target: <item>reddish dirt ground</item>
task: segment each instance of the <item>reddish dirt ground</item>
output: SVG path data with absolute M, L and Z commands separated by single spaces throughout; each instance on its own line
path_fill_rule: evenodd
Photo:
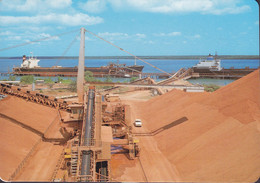
M 8 179 L 15 169 L 27 154 L 35 143 L 40 139 L 40 137 L 17 125 L 3 118 L 0 118 L 0 124 L 1 128 L 0 139 L 1 139 L 0 144 L 0 177 L 5 180 L 9 180 Z
M 175 167 L 169 163 L 169 162 L 162 152 L 158 149 L 158 145 L 155 140 L 152 136 L 147 136 L 143 137 L 138 137 L 140 142 L 141 153 L 140 157 L 134 160 L 130 160 L 124 155 L 113 155 L 111 163 L 112 165 L 112 180 L 119 181 L 123 181 L 130 182 L 128 181 L 139 182 L 151 182 L 158 181 L 162 182 L 177 181 L 179 180 L 179 176 L 177 171 Z M 137 92 L 129 93 L 127 96 L 123 95 L 121 96 L 122 102 L 131 106 L 131 119 L 133 120 L 141 117 L 141 114 L 137 107 L 140 102 L 138 101 L 147 101 L 150 97 L 150 91 L 138 91 Z M 145 133 L 150 131 L 146 128 L 146 124 L 141 128 L 137 128 L 133 126 L 133 133 Z
M 45 132 L 49 125 L 53 123 L 52 129 L 48 130 L 45 137 L 52 138 L 58 138 L 62 137 L 59 133 L 58 129 L 59 120 L 57 110 L 52 108 L 33 103 L 13 96 L 8 96 L 8 97 L 0 101 L 0 122 L 1 128 L 0 139 L 0 177 L 6 181 L 29 152 L 37 141 L 41 139 L 41 134 Z M 40 142 L 33 154 L 32 154 L 19 175 L 14 180 L 29 180 L 48 181 L 56 165 L 59 156 L 62 151 L 63 146 L 55 145 L 45 142 Z
M 113 154 L 112 157 L 111 165 L 112 181 L 118 182 L 119 181 L 135 182 L 140 181 L 145 181 L 146 179 L 139 161 L 138 160 L 138 159 L 133 160 L 129 160 L 124 154 Z M 131 176 L 134 175 L 136 176 Z
M 253 73 L 234 82 L 212 93 L 187 93 L 177 90 L 173 90 L 161 96 L 156 97 L 146 102 L 128 101 L 133 112 L 133 118 L 141 118 L 143 121 L 143 127 L 138 129 L 134 128 L 137 133 L 151 131 L 164 127 L 159 133 L 151 137 L 140 137 L 140 144 L 142 149 L 140 159 L 143 165 L 148 181 L 164 181 L 207 182 L 254 182 L 259 178 L 260 174 L 260 104 L 260 90 L 259 69 Z M 130 172 L 124 171 L 122 175 L 117 175 L 116 179 L 125 180 L 123 177 L 135 177 L 138 172 Z M 177 124 L 180 119 L 186 119 L 183 123 Z M 134 168 L 126 165 L 125 169 Z M 136 181 L 144 181 L 140 179 Z
M 57 163 L 61 153 L 62 153 L 63 147 L 61 146 L 46 142 L 41 142 L 35 151 L 32 155 L 32 156 L 26 164 L 22 171 L 21 172 L 15 179 L 15 181 L 52 181 L 51 179 Z
M 8 97 L 0 101 L 0 113 L 1 113 L 16 120 L 33 128 L 43 133 L 46 129 L 48 127 L 58 114 L 56 109 L 44 106 L 31 102 L 25 100 L 17 97 L 9 96 Z

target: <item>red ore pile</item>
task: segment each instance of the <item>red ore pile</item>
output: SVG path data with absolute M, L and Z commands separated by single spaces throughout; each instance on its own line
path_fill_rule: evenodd
M 154 136 L 160 150 L 168 160 L 177 169 L 180 181 L 197 182 L 255 182 L 260 176 L 260 89 L 259 70 L 256 71 L 212 93 L 188 93 L 178 90 L 173 90 L 161 96 L 156 97 L 148 101 L 138 105 L 139 112 L 146 123 L 145 125 L 151 132 L 166 125 L 169 127 Z M 186 121 L 176 125 L 168 125 L 178 121 L 180 119 L 186 119 Z

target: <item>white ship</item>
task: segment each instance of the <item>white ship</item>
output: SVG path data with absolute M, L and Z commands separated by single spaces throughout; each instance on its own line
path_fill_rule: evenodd
M 197 65 L 193 66 L 193 69 L 198 71 L 201 70 L 217 71 L 221 71 L 223 68 L 221 66 L 221 60 L 216 58 L 216 54 L 215 57 L 212 55 L 210 53 L 206 60 L 201 60 Z
M 23 55 L 23 63 L 21 64 L 21 68 L 34 68 L 39 67 L 38 64 L 38 62 L 41 60 L 39 60 L 35 57 L 34 59 L 32 52 L 31 53 L 31 57 L 28 58 L 30 59 L 26 59 L 26 57 L 27 56 Z

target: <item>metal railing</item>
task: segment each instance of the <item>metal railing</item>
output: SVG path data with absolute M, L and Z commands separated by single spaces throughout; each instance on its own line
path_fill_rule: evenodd
M 96 176 L 98 177 L 97 181 L 100 182 L 105 182 L 109 181 L 109 176 L 105 175 L 103 175 L 100 173 L 95 172 Z
M 51 174 L 51 179 L 50 177 L 49 181 L 53 181 L 55 178 L 61 165 L 64 161 L 64 157 L 63 159 L 64 156 L 65 148 L 63 148 L 62 153 L 61 153 L 56 165 L 55 169 L 52 175 Z
M 94 148 L 94 146 L 98 147 L 102 146 L 102 141 L 100 140 L 93 139 L 83 138 L 84 143 L 83 144 L 86 142 L 86 146 L 93 146 Z
M 94 181 L 94 177 L 91 175 L 78 175 L 77 178 L 78 181 L 83 182 L 93 182 Z

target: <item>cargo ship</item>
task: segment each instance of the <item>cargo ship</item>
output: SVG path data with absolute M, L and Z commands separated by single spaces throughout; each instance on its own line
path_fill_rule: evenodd
M 229 68 L 227 68 L 221 67 L 221 60 L 217 58 L 217 55 L 213 56 L 214 55 L 209 54 L 207 58 L 203 60 L 200 60 L 199 63 L 192 67 L 192 72 L 194 76 L 197 75 L 197 77 L 213 78 L 217 78 L 234 79 L 240 78 L 256 70 L 256 68 L 252 68 L 246 67 L 242 69 L 237 69 L 233 67 Z
M 194 72 L 198 72 L 211 71 L 220 71 L 224 68 L 221 67 L 221 60 L 216 58 L 218 57 L 217 56 L 213 57 L 213 55 L 209 54 L 207 58 L 203 60 L 200 61 L 197 65 L 193 66 L 193 68 Z
M 42 76 L 46 76 L 53 77 L 57 76 L 68 77 L 77 77 L 77 73 L 78 69 L 77 66 L 73 67 L 64 67 L 60 66 L 46 67 L 41 67 L 37 64 L 40 60 L 35 57 L 32 56 L 27 59 L 25 55 L 23 57 L 23 61 L 21 65 L 21 67 L 14 67 L 13 70 L 12 74 L 19 76 L 27 75 Z M 121 64 L 110 62 L 107 66 L 95 67 L 85 67 L 85 71 L 90 71 L 92 72 L 94 77 L 108 77 L 106 76 L 115 77 L 136 77 L 140 75 L 138 74 L 141 74 L 144 67 L 139 65 L 126 66 L 126 64 Z

